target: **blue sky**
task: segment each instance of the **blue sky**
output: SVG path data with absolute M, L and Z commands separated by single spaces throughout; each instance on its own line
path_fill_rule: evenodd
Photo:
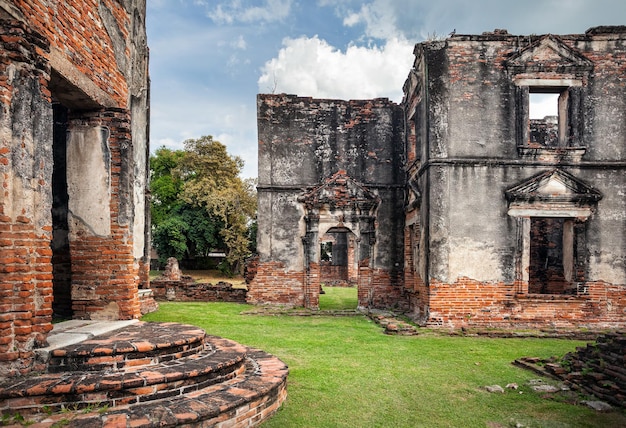
M 626 25 L 626 3 L 622 0 L 428 0 L 147 0 L 147 27 L 150 50 L 151 96 L 151 151 L 162 146 L 180 150 L 185 139 L 210 135 L 225 144 L 230 154 L 242 157 L 245 162 L 243 177 L 257 177 L 256 93 L 287 93 L 313 97 L 350 99 L 387 97 L 399 103 L 402 96 L 401 88 L 412 64 L 414 44 L 433 37 L 444 37 L 454 30 L 459 34 L 479 34 L 499 27 L 517 35 L 582 33 L 591 27 L 601 25 Z

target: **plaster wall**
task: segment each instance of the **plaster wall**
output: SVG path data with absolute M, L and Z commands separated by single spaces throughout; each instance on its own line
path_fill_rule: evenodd
M 626 185 L 624 149 L 626 109 L 623 89 L 625 28 L 621 27 L 591 29 L 585 35 L 516 37 L 504 32 L 487 33 L 479 36 L 454 36 L 444 41 L 427 42 L 416 46 L 415 76 L 410 75 L 405 86 L 405 107 L 415 129 L 408 135 L 416 135 L 407 143 L 419 145 L 415 150 L 407 146 L 407 153 L 422 153 L 407 169 L 409 179 L 422 195 L 417 202 L 423 234 L 420 257 L 428 262 L 422 271 L 428 292 L 419 292 L 421 285 L 407 286 L 415 290 L 413 306 L 420 309 L 420 316 L 431 313 L 430 322 L 435 323 L 464 319 L 454 307 L 457 303 L 469 312 L 475 299 L 484 302 L 482 320 L 504 323 L 509 315 L 495 315 L 495 307 L 504 303 L 518 292 L 516 265 L 520 264 L 520 224 L 508 214 L 509 202 L 505 197 L 506 190 L 541 173 L 556 169 L 567 172 L 601 194 L 601 199 L 591 207 L 589 218 L 584 221 L 584 244 L 576 249 L 585 280 L 591 286 L 603 289 L 613 302 L 623 301 L 625 243 L 624 190 Z M 572 143 L 582 156 L 520 151 L 520 115 L 525 111 L 520 105 L 520 82 L 538 82 L 579 82 L 575 90 L 580 99 L 569 115 L 574 115 L 580 138 Z M 625 322 L 614 310 L 613 303 L 598 310 L 603 314 L 596 322 Z M 530 306 L 521 303 L 520 313 L 531 313 Z M 415 211 L 407 210 L 407 219 L 415 223 Z M 481 292 L 467 290 L 479 284 L 485 285 Z M 420 120 L 420 111 L 427 112 L 428 121 Z M 527 319 L 539 320 L 542 314 L 535 313 Z M 563 323 L 577 323 L 575 316 Z M 549 305 L 540 310 L 550 314 Z M 544 46 L 557 46 L 553 51 Z
M 401 155 L 403 148 L 402 132 L 403 124 L 402 112 L 397 105 L 385 99 L 344 101 L 340 100 L 320 100 L 281 94 L 277 95 L 258 95 L 259 159 L 259 218 L 258 246 L 260 268 L 264 263 L 279 262 L 289 274 L 306 272 L 308 267 L 319 264 L 319 240 L 330 227 L 346 227 L 359 236 L 361 260 L 371 267 L 388 271 L 402 269 L 402 220 L 395 215 L 402 207 L 404 197 Z M 375 230 L 370 230 L 358 217 L 372 213 L 357 212 L 343 206 L 344 200 L 336 207 L 322 205 L 315 213 L 307 211 L 306 203 L 300 199 L 308 191 L 320 185 L 339 172 L 365 188 L 381 200 L 376 212 Z M 257 277 L 251 284 L 248 300 L 257 302 L 262 290 L 268 286 Z M 305 282 L 320 275 L 310 273 L 302 277 Z M 295 303 L 286 297 L 284 304 Z M 313 240 L 305 245 L 303 238 Z M 291 291 L 285 290 L 285 295 L 294 295 Z
M 0 375 L 10 376 L 39 369 L 32 350 L 45 345 L 52 318 L 54 250 L 63 244 L 53 240 L 53 222 L 51 213 L 53 197 L 52 175 L 59 167 L 54 161 L 53 144 L 67 144 L 67 167 L 58 175 L 67 176 L 69 231 L 69 252 L 62 257 L 72 265 L 65 278 L 71 278 L 72 310 L 76 318 L 115 319 L 140 317 L 137 287 L 148 280 L 145 190 L 147 184 L 148 70 L 148 52 L 145 34 L 145 1 L 79 0 L 61 2 L 45 0 L 0 1 L 0 52 L 5 60 L 0 67 L 0 218 L 2 257 L 0 264 L 0 338 Z M 61 120 L 52 113 L 62 110 L 68 137 L 53 141 L 53 120 Z

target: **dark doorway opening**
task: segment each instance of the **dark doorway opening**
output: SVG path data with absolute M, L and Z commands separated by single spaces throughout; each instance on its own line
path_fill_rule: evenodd
M 52 240 L 51 244 L 53 272 L 53 318 L 58 319 L 67 319 L 72 318 L 71 279 L 71 261 L 68 218 L 69 200 L 67 185 L 67 167 L 66 163 L 68 118 L 68 109 L 60 103 L 53 103 L 53 147 L 52 202 Z
M 574 288 L 572 282 L 574 274 L 575 244 L 573 220 L 568 218 L 531 217 L 530 238 L 529 293 L 548 294 L 562 294 L 571 292 Z

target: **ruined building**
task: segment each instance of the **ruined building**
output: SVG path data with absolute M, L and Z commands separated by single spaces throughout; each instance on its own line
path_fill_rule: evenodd
M 148 280 L 146 225 L 146 195 L 148 136 L 148 53 L 145 31 L 145 0 L 56 1 L 52 0 L 0 0 L 0 370 L 0 375 L 13 375 L 37 368 L 32 351 L 45 344 L 54 316 L 83 319 L 131 319 L 140 317 L 138 288 Z
M 357 286 L 359 307 L 401 309 L 423 324 L 444 326 L 565 327 L 624 327 L 626 321 L 626 27 L 596 27 L 577 35 L 514 36 L 501 29 L 480 35 L 460 35 L 416 44 L 414 65 L 404 85 L 404 99 L 400 105 L 381 99 L 358 101 L 318 100 L 288 95 L 258 95 L 259 160 L 259 265 L 248 295 L 248 302 L 318 307 L 320 283 L 347 282 Z M 537 119 L 531 114 L 536 97 L 546 96 L 554 105 L 552 117 Z

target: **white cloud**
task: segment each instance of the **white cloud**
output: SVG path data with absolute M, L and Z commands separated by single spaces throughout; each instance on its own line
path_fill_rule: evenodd
M 362 5 L 358 12 L 349 12 L 342 23 L 346 26 L 351 27 L 361 23 L 365 24 L 365 36 L 381 39 L 389 39 L 398 37 L 401 34 L 396 25 L 396 13 L 401 12 L 393 7 L 393 3 L 388 0 L 376 0 L 371 3 Z
M 247 4 L 251 2 L 239 0 L 233 0 L 231 1 L 218 4 L 214 9 L 208 12 L 208 17 L 216 23 L 231 24 L 235 22 L 251 23 L 258 22 L 270 22 L 281 21 L 289 15 L 291 8 L 292 0 L 265 0 L 261 6 L 254 6 Z
M 531 93 L 529 100 L 529 114 L 531 119 L 542 119 L 546 116 L 554 116 L 558 115 L 558 102 L 559 94 L 549 94 Z
M 266 63 L 262 68 L 262 74 L 258 81 L 259 92 L 282 92 L 320 98 L 337 98 L 346 99 L 386 97 L 399 102 L 402 97 L 402 87 L 411 67 L 413 59 L 412 51 L 413 44 L 403 39 L 395 38 L 388 40 L 384 46 L 361 47 L 351 44 L 344 53 L 316 36 L 311 38 L 303 36 L 295 39 L 289 38 L 283 40 L 283 46 L 276 57 Z
M 247 43 L 243 35 L 239 35 L 237 39 L 231 42 L 231 44 L 230 44 L 232 48 L 242 50 L 246 50 L 247 48 Z

